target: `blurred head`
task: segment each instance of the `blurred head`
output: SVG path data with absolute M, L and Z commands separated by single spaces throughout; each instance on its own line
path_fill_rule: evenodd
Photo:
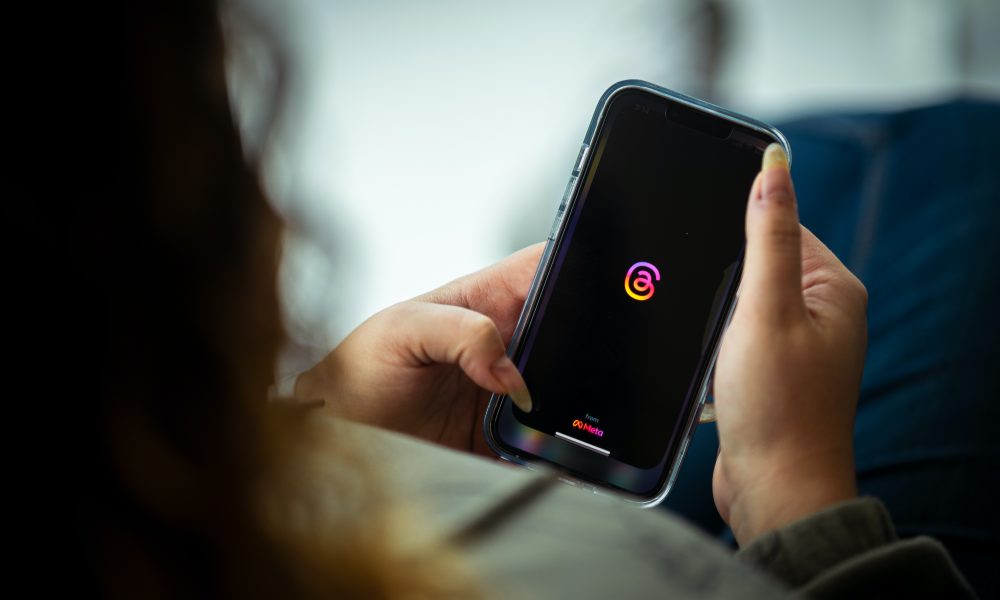
M 95 427 L 94 468 L 100 472 L 95 504 L 99 567 L 104 584 L 125 594 L 158 592 L 165 595 L 235 591 L 252 582 L 256 591 L 291 589 L 290 574 L 262 536 L 251 498 L 252 488 L 288 447 L 266 417 L 262 394 L 272 379 L 275 353 L 282 338 L 275 288 L 280 222 L 263 197 L 255 174 L 244 162 L 228 104 L 223 69 L 223 48 L 213 2 L 142 2 L 127 9 L 122 49 L 128 52 L 121 102 L 125 121 L 119 151 L 120 196 L 104 225 L 90 261 L 99 284 L 105 341 Z M 261 573 L 246 568 L 257 563 Z
M 266 390 L 273 381 L 275 357 L 284 337 L 275 287 L 282 224 L 263 195 L 255 170 L 246 164 L 228 102 L 223 67 L 223 45 L 215 3 L 198 0 L 127 4 L 119 42 L 124 73 L 118 99 L 123 123 L 114 173 L 117 197 L 92 210 L 93 234 L 75 259 L 99 293 L 91 316 L 97 344 L 85 357 L 96 398 L 81 409 L 74 457 L 85 485 L 79 524 L 84 553 L 104 594 L 129 597 L 266 596 L 426 597 L 432 594 L 441 573 L 432 555 L 422 560 L 398 557 L 385 518 L 385 504 L 368 474 L 345 481 L 329 475 L 318 482 L 302 466 L 307 452 L 324 452 L 350 473 L 365 470 L 364 462 L 338 450 L 336 441 L 308 436 L 306 413 L 266 402 Z M 351 514 L 335 505 L 347 485 L 370 501 Z

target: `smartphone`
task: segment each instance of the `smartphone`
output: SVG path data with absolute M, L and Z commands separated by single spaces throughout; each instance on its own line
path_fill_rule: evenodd
M 704 403 L 721 337 L 735 306 L 742 270 L 745 243 L 744 222 L 748 196 L 766 146 L 777 141 L 791 157 L 787 141 L 778 130 L 761 122 L 643 81 L 629 80 L 612 85 L 600 99 L 576 161 L 508 351 L 526 381 L 534 403 L 530 413 L 522 412 L 503 394 L 491 397 L 484 423 L 486 440 L 499 457 L 528 466 L 545 465 L 559 469 L 567 482 L 620 496 L 644 506 L 654 506 L 665 498 L 676 475 Z

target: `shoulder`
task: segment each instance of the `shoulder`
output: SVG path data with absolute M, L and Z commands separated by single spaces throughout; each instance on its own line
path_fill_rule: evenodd
M 455 544 L 492 591 L 500 593 L 502 597 L 647 598 L 652 595 L 679 598 L 746 597 L 779 597 L 784 590 L 754 568 L 736 561 L 729 550 L 663 510 L 639 508 L 562 483 L 547 474 L 442 448 L 419 440 L 373 428 L 351 425 L 352 434 L 365 438 L 365 455 L 379 465 L 379 473 L 396 497 L 412 506 L 430 526 Z

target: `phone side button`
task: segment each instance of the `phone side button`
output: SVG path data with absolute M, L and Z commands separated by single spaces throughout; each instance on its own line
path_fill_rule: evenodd
M 590 145 L 585 143 L 581 145 L 581 146 L 573 171 L 574 176 L 578 175 L 582 169 L 588 155 L 589 155 Z
M 548 240 L 554 240 L 560 226 L 570 199 L 575 190 L 578 179 L 577 175 L 573 174 L 569 179 L 562 198 L 559 205 L 548 236 Z
M 567 206 L 575 191 L 579 179 L 579 175 L 589 153 L 590 148 L 589 144 L 582 144 L 576 161 L 558 208 L 557 213 L 552 225 L 547 239 L 554 241 L 562 222 Z
M 547 238 L 550 241 L 554 241 L 557 233 L 561 224 L 562 219 L 564 212 L 563 210 L 560 210 L 554 220 Z

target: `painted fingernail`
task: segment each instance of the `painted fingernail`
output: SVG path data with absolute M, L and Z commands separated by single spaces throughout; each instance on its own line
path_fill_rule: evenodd
M 524 412 L 531 412 L 532 408 L 532 399 L 523 378 L 518 370 L 509 357 L 505 356 L 496 361 L 491 367 L 491 371 L 504 387 L 506 392 L 517 407 Z
M 771 143 L 765 150 L 762 160 L 761 170 L 764 171 L 773 167 L 780 167 L 788 170 L 789 168 L 787 155 L 783 147 L 777 143 Z

